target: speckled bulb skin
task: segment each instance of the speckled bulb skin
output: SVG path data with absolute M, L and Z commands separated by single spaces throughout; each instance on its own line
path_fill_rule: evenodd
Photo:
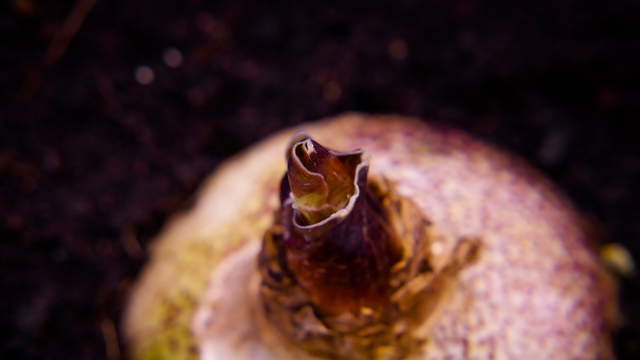
M 292 136 L 304 130 L 327 147 L 343 150 L 364 149 L 370 158 L 370 177 L 387 179 L 400 195 L 411 199 L 433 225 L 435 239 L 430 250 L 444 260 L 450 258 L 457 245 L 465 239 L 477 239 L 482 247 L 478 259 L 458 274 L 446 299 L 428 320 L 428 337 L 421 350 L 410 358 L 419 359 L 613 359 L 609 333 L 616 313 L 615 284 L 602 267 L 593 251 L 582 219 L 563 196 L 538 173 L 515 158 L 461 132 L 399 117 L 349 114 L 284 131 L 258 144 L 224 164 L 203 186 L 193 209 L 171 221 L 154 245 L 150 262 L 134 289 L 125 319 L 125 332 L 134 359 L 313 359 L 280 339 L 265 322 L 257 294 L 258 273 L 255 261 L 264 233 L 273 222 L 274 213 L 278 206 L 278 185 L 286 169 L 284 151 Z

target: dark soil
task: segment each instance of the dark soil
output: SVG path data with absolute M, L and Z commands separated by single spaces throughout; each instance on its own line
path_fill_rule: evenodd
M 0 6 L 0 216 L 2 305 L 0 351 L 1 359 L 115 359 L 125 352 L 120 337 L 120 317 L 130 287 L 146 260 L 149 243 L 170 214 L 187 207 L 199 183 L 225 159 L 279 129 L 348 110 L 415 115 L 462 128 L 525 157 L 557 182 L 604 235 L 604 241 L 623 243 L 634 255 L 640 253 L 640 208 L 636 204 L 640 174 L 640 156 L 636 123 L 640 120 L 640 1 L 553 1 L 548 3 L 519 1 L 490 6 L 473 0 L 431 1 L 396 0 L 385 6 L 347 2 L 228 1 L 223 3 L 200 0 L 164 1 L 67 1 L 11 0 Z M 622 281 L 623 328 L 616 335 L 616 350 L 621 358 L 640 358 L 640 284 L 636 276 Z

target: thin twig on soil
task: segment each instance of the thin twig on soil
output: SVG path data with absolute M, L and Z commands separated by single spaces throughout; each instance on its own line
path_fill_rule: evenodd
M 73 38 L 76 36 L 80 28 L 84 22 L 87 16 L 94 6 L 97 0 L 77 0 L 73 8 L 59 31 L 55 34 L 45 55 L 45 61 L 46 65 L 52 65 L 59 61 L 64 54 Z

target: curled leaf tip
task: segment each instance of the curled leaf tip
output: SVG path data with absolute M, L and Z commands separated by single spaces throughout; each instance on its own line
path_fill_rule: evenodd
M 301 216 L 299 220 L 304 225 L 311 225 L 321 221 L 347 206 L 351 197 L 357 192 L 356 176 L 359 165 L 364 165 L 363 152 L 359 150 L 343 153 L 327 149 L 305 134 L 294 138 L 287 152 L 288 170 L 287 174 L 293 200 L 293 206 Z

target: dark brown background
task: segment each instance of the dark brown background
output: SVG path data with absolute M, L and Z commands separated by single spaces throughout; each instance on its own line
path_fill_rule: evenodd
M 620 242 L 637 255 L 640 246 L 640 213 L 636 198 L 640 169 L 636 123 L 640 118 L 640 74 L 639 1 L 577 1 L 481 3 L 473 0 L 433 1 L 396 0 L 385 6 L 337 2 L 231 1 L 219 3 L 201 0 L 163 1 L 69 1 L 11 0 L 0 4 L 0 215 L 2 304 L 0 354 L 1 359 L 116 359 L 121 312 L 127 292 L 146 259 L 149 241 L 171 213 L 187 206 L 198 184 L 223 160 L 283 127 L 351 110 L 415 115 L 459 127 L 523 156 L 555 180 L 611 241 Z M 640 283 L 633 277 L 623 281 L 624 328 L 616 334 L 616 348 L 621 358 L 639 358 Z M 185 59 L 178 68 L 169 68 L 162 55 L 170 46 L 178 49 Z M 133 75 L 139 66 L 149 66 L 156 76 L 150 85 L 140 85 Z

